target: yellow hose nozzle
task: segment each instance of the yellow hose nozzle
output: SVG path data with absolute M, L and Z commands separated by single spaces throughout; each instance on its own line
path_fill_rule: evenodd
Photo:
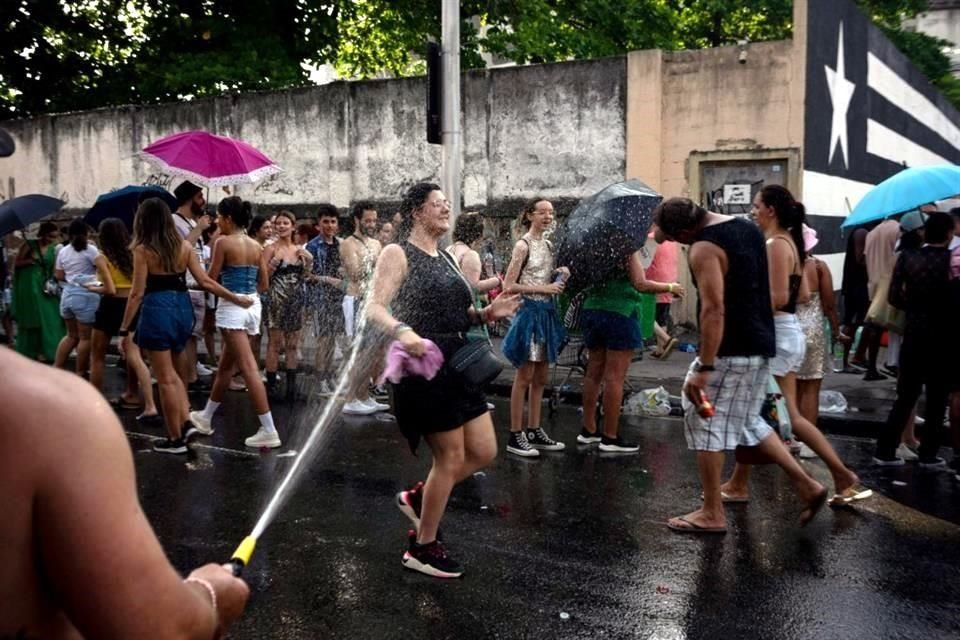
M 231 562 L 234 567 L 234 574 L 239 576 L 242 571 L 243 567 L 247 565 L 255 549 L 258 540 L 252 536 L 247 536 L 239 545 L 231 558 Z

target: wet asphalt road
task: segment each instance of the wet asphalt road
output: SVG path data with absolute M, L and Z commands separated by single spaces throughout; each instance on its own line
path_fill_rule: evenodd
M 565 407 L 544 425 L 568 450 L 528 461 L 504 453 L 507 402 L 497 399 L 495 416 L 502 453 L 491 468 L 456 488 L 442 526 L 449 551 L 467 568 L 463 580 L 441 581 L 403 570 L 400 563 L 409 522 L 394 506 L 394 493 L 426 476 L 430 454 L 412 457 L 393 422 L 350 417 L 333 423 L 330 441 L 274 524 L 267 530 L 245 575 L 253 592 L 245 614 L 230 634 L 236 638 L 960 638 L 960 485 L 947 474 L 918 474 L 911 468 L 880 472 L 868 468 L 871 442 L 835 437 L 835 447 L 879 495 L 854 510 L 823 511 L 807 529 L 797 528 L 798 504 L 783 473 L 763 468 L 753 475 L 751 504 L 727 507 L 729 532 L 723 537 L 693 537 L 674 534 L 664 527 L 665 518 L 695 509 L 700 490 L 693 457 L 686 449 L 679 420 L 625 418 L 623 433 L 641 444 L 639 455 L 606 454 L 574 444 L 580 418 L 575 408 Z M 135 425 L 132 412 L 122 412 L 133 450 L 142 505 L 175 566 L 184 572 L 201 563 L 227 560 L 238 542 L 250 531 L 279 477 L 293 459 L 276 455 L 296 448 L 307 427 L 282 403 L 275 408 L 276 423 L 286 438 L 285 447 L 265 454 L 243 448 L 242 439 L 254 432 L 256 422 L 244 394 L 230 393 L 214 422 L 216 434 L 199 441 L 190 459 L 151 452 L 150 445 L 162 430 Z M 825 482 L 824 466 L 805 462 Z

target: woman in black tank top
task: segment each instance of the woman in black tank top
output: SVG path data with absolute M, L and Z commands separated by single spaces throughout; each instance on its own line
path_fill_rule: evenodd
M 803 277 L 803 265 L 806 258 L 802 230 L 805 218 L 805 209 L 785 187 L 769 184 L 756 194 L 753 205 L 753 216 L 767 239 L 771 299 L 774 312 L 777 354 L 770 362 L 770 368 L 786 402 L 794 436 L 815 452 L 829 468 L 835 484 L 835 494 L 830 505 L 839 506 L 871 496 L 872 492 L 862 487 L 856 474 L 846 467 L 833 448 L 815 425 L 804 417 L 798 409 L 796 372 L 803 360 L 805 339 L 795 314 L 798 300 L 802 302 L 809 300 L 810 294 Z M 738 463 L 730 480 L 720 487 L 726 499 L 745 499 L 748 492 L 749 466 Z
M 445 364 L 467 340 L 465 335 L 471 326 L 513 315 L 519 304 L 518 296 L 499 296 L 492 304 L 479 310 L 473 306 L 471 289 L 451 258 L 437 244 L 450 227 L 450 208 L 436 184 L 419 183 L 407 192 L 402 208 L 401 238 L 408 232 L 410 236 L 399 245 L 388 245 L 379 256 L 366 314 L 373 325 L 396 339 L 411 356 L 422 357 L 426 351 L 425 338 L 435 342 L 443 353 L 445 363 L 433 380 L 410 376 L 393 386 L 394 411 L 401 430 L 414 451 L 422 435 L 433 453 L 433 465 L 426 481 L 398 494 L 398 508 L 411 519 L 417 531 L 402 559 L 404 567 L 438 577 L 459 577 L 463 568 L 449 557 L 436 535 L 452 486 L 493 461 L 497 449 L 492 421 L 482 389 L 476 388 Z

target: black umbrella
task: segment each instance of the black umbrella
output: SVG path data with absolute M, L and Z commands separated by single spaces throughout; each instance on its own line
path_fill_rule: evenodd
M 0 129 L 0 157 L 9 157 L 15 152 L 15 145 L 14 141 L 10 135 L 6 130 Z
M 96 228 L 106 218 L 120 218 L 131 230 L 136 211 L 142 198 L 151 197 L 158 197 L 165 201 L 172 210 L 176 208 L 176 199 L 166 190 L 158 186 L 131 185 L 100 195 L 93 206 L 83 219 L 92 227 Z
M 0 204 L 0 237 L 18 229 L 22 229 L 46 216 L 59 210 L 65 205 L 64 201 L 45 195 L 33 194 L 14 198 Z
M 644 246 L 652 221 L 652 211 L 663 200 L 661 196 L 639 180 L 630 180 L 624 182 L 612 184 L 596 194 L 581 201 L 571 213 L 558 233 L 559 238 L 557 260 L 558 266 L 567 266 L 571 272 L 568 289 L 575 291 L 595 283 L 603 282 L 622 269 L 628 257 Z

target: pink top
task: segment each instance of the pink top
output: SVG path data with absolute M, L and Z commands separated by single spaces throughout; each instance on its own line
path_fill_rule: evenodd
M 672 283 L 677 281 L 678 275 L 679 245 L 672 241 L 664 241 L 657 249 L 650 265 L 645 271 L 645 279 L 656 282 Z M 671 303 L 675 297 L 670 293 L 657 294 L 657 303 Z

